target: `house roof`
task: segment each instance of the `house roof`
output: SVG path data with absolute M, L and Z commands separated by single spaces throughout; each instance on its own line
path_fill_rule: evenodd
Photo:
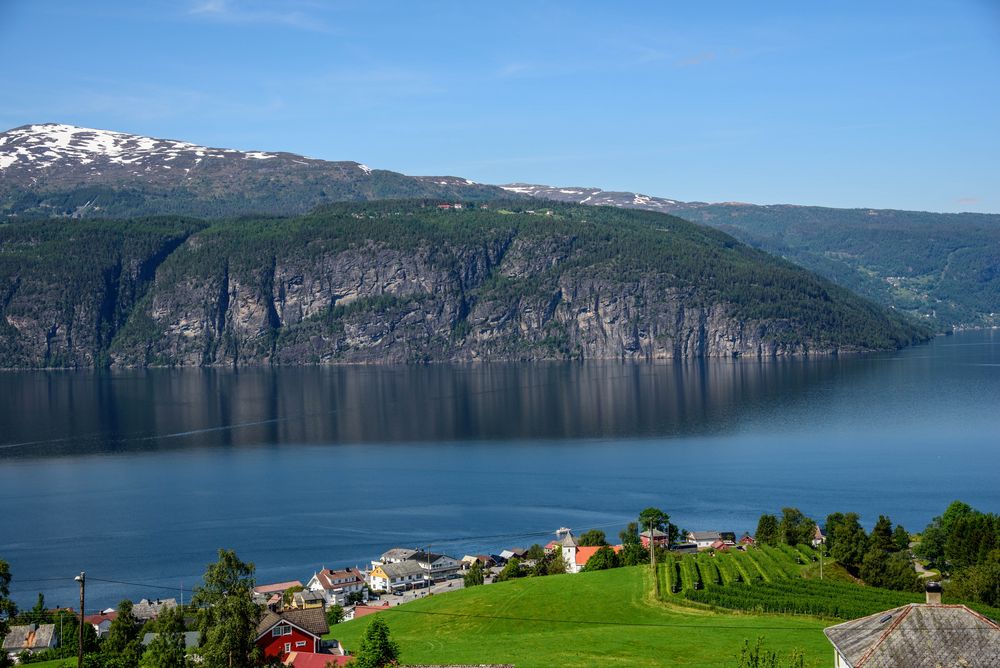
M 340 570 L 324 569 L 317 572 L 315 576 L 321 587 L 326 590 L 338 589 L 342 588 L 346 585 L 363 582 L 364 578 L 360 571 L 355 568 L 349 568 Z M 345 582 L 336 582 L 336 580 L 348 580 Z
M 386 552 L 381 555 L 381 561 L 394 560 L 404 560 L 409 558 L 418 551 L 414 549 L 396 547 L 386 551 Z
M 408 560 L 396 563 L 382 564 L 378 566 L 390 579 L 396 579 L 410 576 L 423 575 L 424 569 L 415 561 Z
M 935 668 L 939 667 L 986 668 L 1000 665 L 1000 625 L 961 605 L 909 604 L 903 606 L 827 628 L 823 631 L 836 649 L 853 668 Z
M 317 653 L 293 651 L 289 653 L 284 661 L 284 665 L 299 668 L 325 668 L 329 663 L 338 666 L 345 665 L 356 657 L 346 656 L 324 653 Z
M 354 607 L 353 619 L 355 619 L 387 610 L 389 607 L 388 601 L 380 605 L 368 605 L 359 604 Z
M 10 627 L 3 643 L 3 649 L 9 651 L 16 651 L 39 648 L 46 648 L 52 645 L 55 632 L 55 624 L 30 624 Z
M 657 529 L 653 529 L 653 534 L 652 534 L 654 538 L 665 538 L 668 534 L 664 532 Z M 640 533 L 640 536 L 644 537 L 649 538 L 650 534 L 649 530 L 645 530 Z
M 296 609 L 279 612 L 268 612 L 257 625 L 257 639 L 267 632 L 272 628 L 280 623 L 287 622 L 312 635 L 321 637 L 330 631 L 326 618 L 325 611 L 321 608 L 310 608 L 306 609 Z
M 118 615 L 117 610 L 112 612 L 103 612 L 98 614 L 88 615 L 84 617 L 85 622 L 95 626 L 101 624 L 106 621 L 114 621 Z
M 689 532 L 688 536 L 695 541 L 710 541 L 721 540 L 721 536 L 719 532 L 713 531 L 695 531 Z
M 430 553 L 422 551 L 417 551 L 406 559 L 413 561 L 427 563 L 434 563 L 444 558 L 454 559 L 443 554 L 435 553 Z
M 153 600 L 143 599 L 133 605 L 133 615 L 139 620 L 147 620 L 156 618 L 163 610 L 177 607 L 177 602 L 175 598 L 168 598 L 166 599 L 157 599 Z
M 554 542 L 555 545 L 559 545 L 563 547 L 578 547 L 578 543 L 572 533 L 567 529 L 563 534 L 558 537 Z
M 303 587 L 302 583 L 297 580 L 295 581 L 282 582 L 255 586 L 252 592 L 260 594 L 282 593 L 287 590 L 293 587 Z
M 602 546 L 582 546 L 577 548 L 575 556 L 575 562 L 577 565 L 584 566 L 587 562 Z M 618 553 L 622 550 L 622 545 L 617 545 L 609 547 L 616 553 Z
M 302 602 L 319 601 L 325 600 L 322 593 L 317 591 L 304 590 L 293 594 L 293 600 Z

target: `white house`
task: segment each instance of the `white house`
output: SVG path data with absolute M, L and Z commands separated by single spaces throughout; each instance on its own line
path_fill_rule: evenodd
M 362 573 L 356 568 L 337 570 L 328 569 L 324 568 L 313 575 L 306 585 L 306 589 L 322 594 L 326 605 L 346 605 L 348 595 L 354 593 L 361 593 L 367 601 L 367 591 L 365 587 L 365 579 Z
M 557 539 L 551 543 L 553 549 L 560 549 L 567 568 L 567 573 L 578 573 L 583 566 L 577 563 L 577 552 L 579 548 L 578 542 L 568 528 L 561 528 L 556 531 Z
M 462 562 L 446 555 L 433 553 L 421 552 L 416 552 L 407 559 L 407 561 L 415 562 L 435 581 L 446 579 L 457 574 L 462 566 Z
M 111 623 L 117 618 L 117 612 L 113 610 L 102 612 L 98 614 L 85 616 L 85 621 L 92 625 L 98 638 L 103 638 L 107 636 L 110 630 Z
M 698 549 L 709 549 L 716 541 L 722 541 L 722 537 L 720 533 L 715 531 L 693 531 L 687 533 L 687 539 L 689 543 L 694 543 Z
M 428 580 L 424 569 L 416 561 L 404 561 L 396 563 L 377 564 L 368 574 L 367 583 L 372 590 L 388 592 L 408 589 L 418 586 L 424 586 Z

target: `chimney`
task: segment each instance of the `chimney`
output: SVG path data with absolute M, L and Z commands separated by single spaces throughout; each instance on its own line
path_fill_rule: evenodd
M 941 598 L 942 596 L 942 588 L 940 582 L 931 581 L 926 583 L 925 587 L 926 595 L 926 603 L 930 605 L 940 605 L 942 602 Z

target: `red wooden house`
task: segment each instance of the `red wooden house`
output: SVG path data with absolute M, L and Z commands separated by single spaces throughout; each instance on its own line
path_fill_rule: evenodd
M 301 652 L 316 653 L 321 651 L 322 636 L 329 632 L 324 609 L 320 607 L 307 609 L 288 610 L 280 612 L 268 612 L 257 626 L 256 645 L 261 648 L 265 658 L 275 657 L 282 661 L 292 652 Z

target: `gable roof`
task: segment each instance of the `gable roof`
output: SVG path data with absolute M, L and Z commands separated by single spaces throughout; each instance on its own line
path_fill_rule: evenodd
M 721 540 L 721 536 L 719 532 L 713 531 L 693 531 L 688 533 L 688 536 L 695 541 L 710 541 Z
M 668 534 L 658 529 L 653 529 L 652 534 L 654 538 L 665 538 Z M 647 528 L 647 530 L 641 532 L 639 535 L 643 537 L 649 538 L 650 532 Z
M 382 564 L 377 567 L 391 579 L 397 579 L 409 576 L 424 575 L 424 569 L 415 561 L 406 560 L 401 562 L 395 563 Z
M 936 668 L 940 666 L 970 668 L 1000 666 L 1000 625 L 961 605 L 909 604 L 900 607 L 827 628 L 823 631 L 836 649 L 853 668 Z
M 259 594 L 283 593 L 285 591 L 293 587 L 302 587 L 303 585 L 300 581 L 296 580 L 297 581 L 292 581 L 269 584 L 255 586 L 252 592 Z
M 85 622 L 94 625 L 99 625 L 107 621 L 108 622 L 114 621 L 118 615 L 117 611 L 107 612 L 84 616 Z
M 284 661 L 284 665 L 299 668 L 326 668 L 327 664 L 332 664 L 336 666 L 345 665 L 356 657 L 351 656 L 330 654 L 326 653 L 314 653 L 308 652 L 294 651 L 289 653 Z
M 421 563 L 435 563 L 445 558 L 454 560 L 453 558 L 443 554 L 434 553 L 430 553 L 422 551 L 418 551 L 413 554 L 406 560 L 415 561 Z
M 309 608 L 307 609 L 296 609 L 279 612 L 270 612 L 263 617 L 257 626 L 257 635 L 258 639 L 277 625 L 281 623 L 289 623 L 307 633 L 317 637 L 321 637 L 330 631 L 323 608 Z
M 555 540 L 554 543 L 563 547 L 578 547 L 578 543 L 572 533 L 568 530 L 567 530 Z
M 42 648 L 46 648 L 53 644 L 55 629 L 55 624 L 29 624 L 9 627 L 9 630 L 3 641 L 3 649 L 9 651 Z
M 166 599 L 157 599 L 153 600 L 143 599 L 133 605 L 133 615 L 139 620 L 148 620 L 156 618 L 163 610 L 177 607 L 177 602 L 175 598 L 168 598 Z
M 582 546 L 577 548 L 575 556 L 575 563 L 581 566 L 585 566 L 588 560 L 599 550 L 604 546 Z M 609 546 L 617 555 L 622 549 L 622 545 L 616 545 L 614 546 Z
M 406 560 L 418 551 L 414 549 L 395 547 L 397 548 L 391 548 L 381 555 L 381 561 L 394 560 Z
M 317 572 L 314 576 L 318 582 L 321 588 L 327 590 L 340 589 L 347 585 L 363 582 L 364 578 L 358 569 L 353 568 L 339 570 L 323 569 Z M 346 580 L 346 582 L 336 582 L 336 580 Z

